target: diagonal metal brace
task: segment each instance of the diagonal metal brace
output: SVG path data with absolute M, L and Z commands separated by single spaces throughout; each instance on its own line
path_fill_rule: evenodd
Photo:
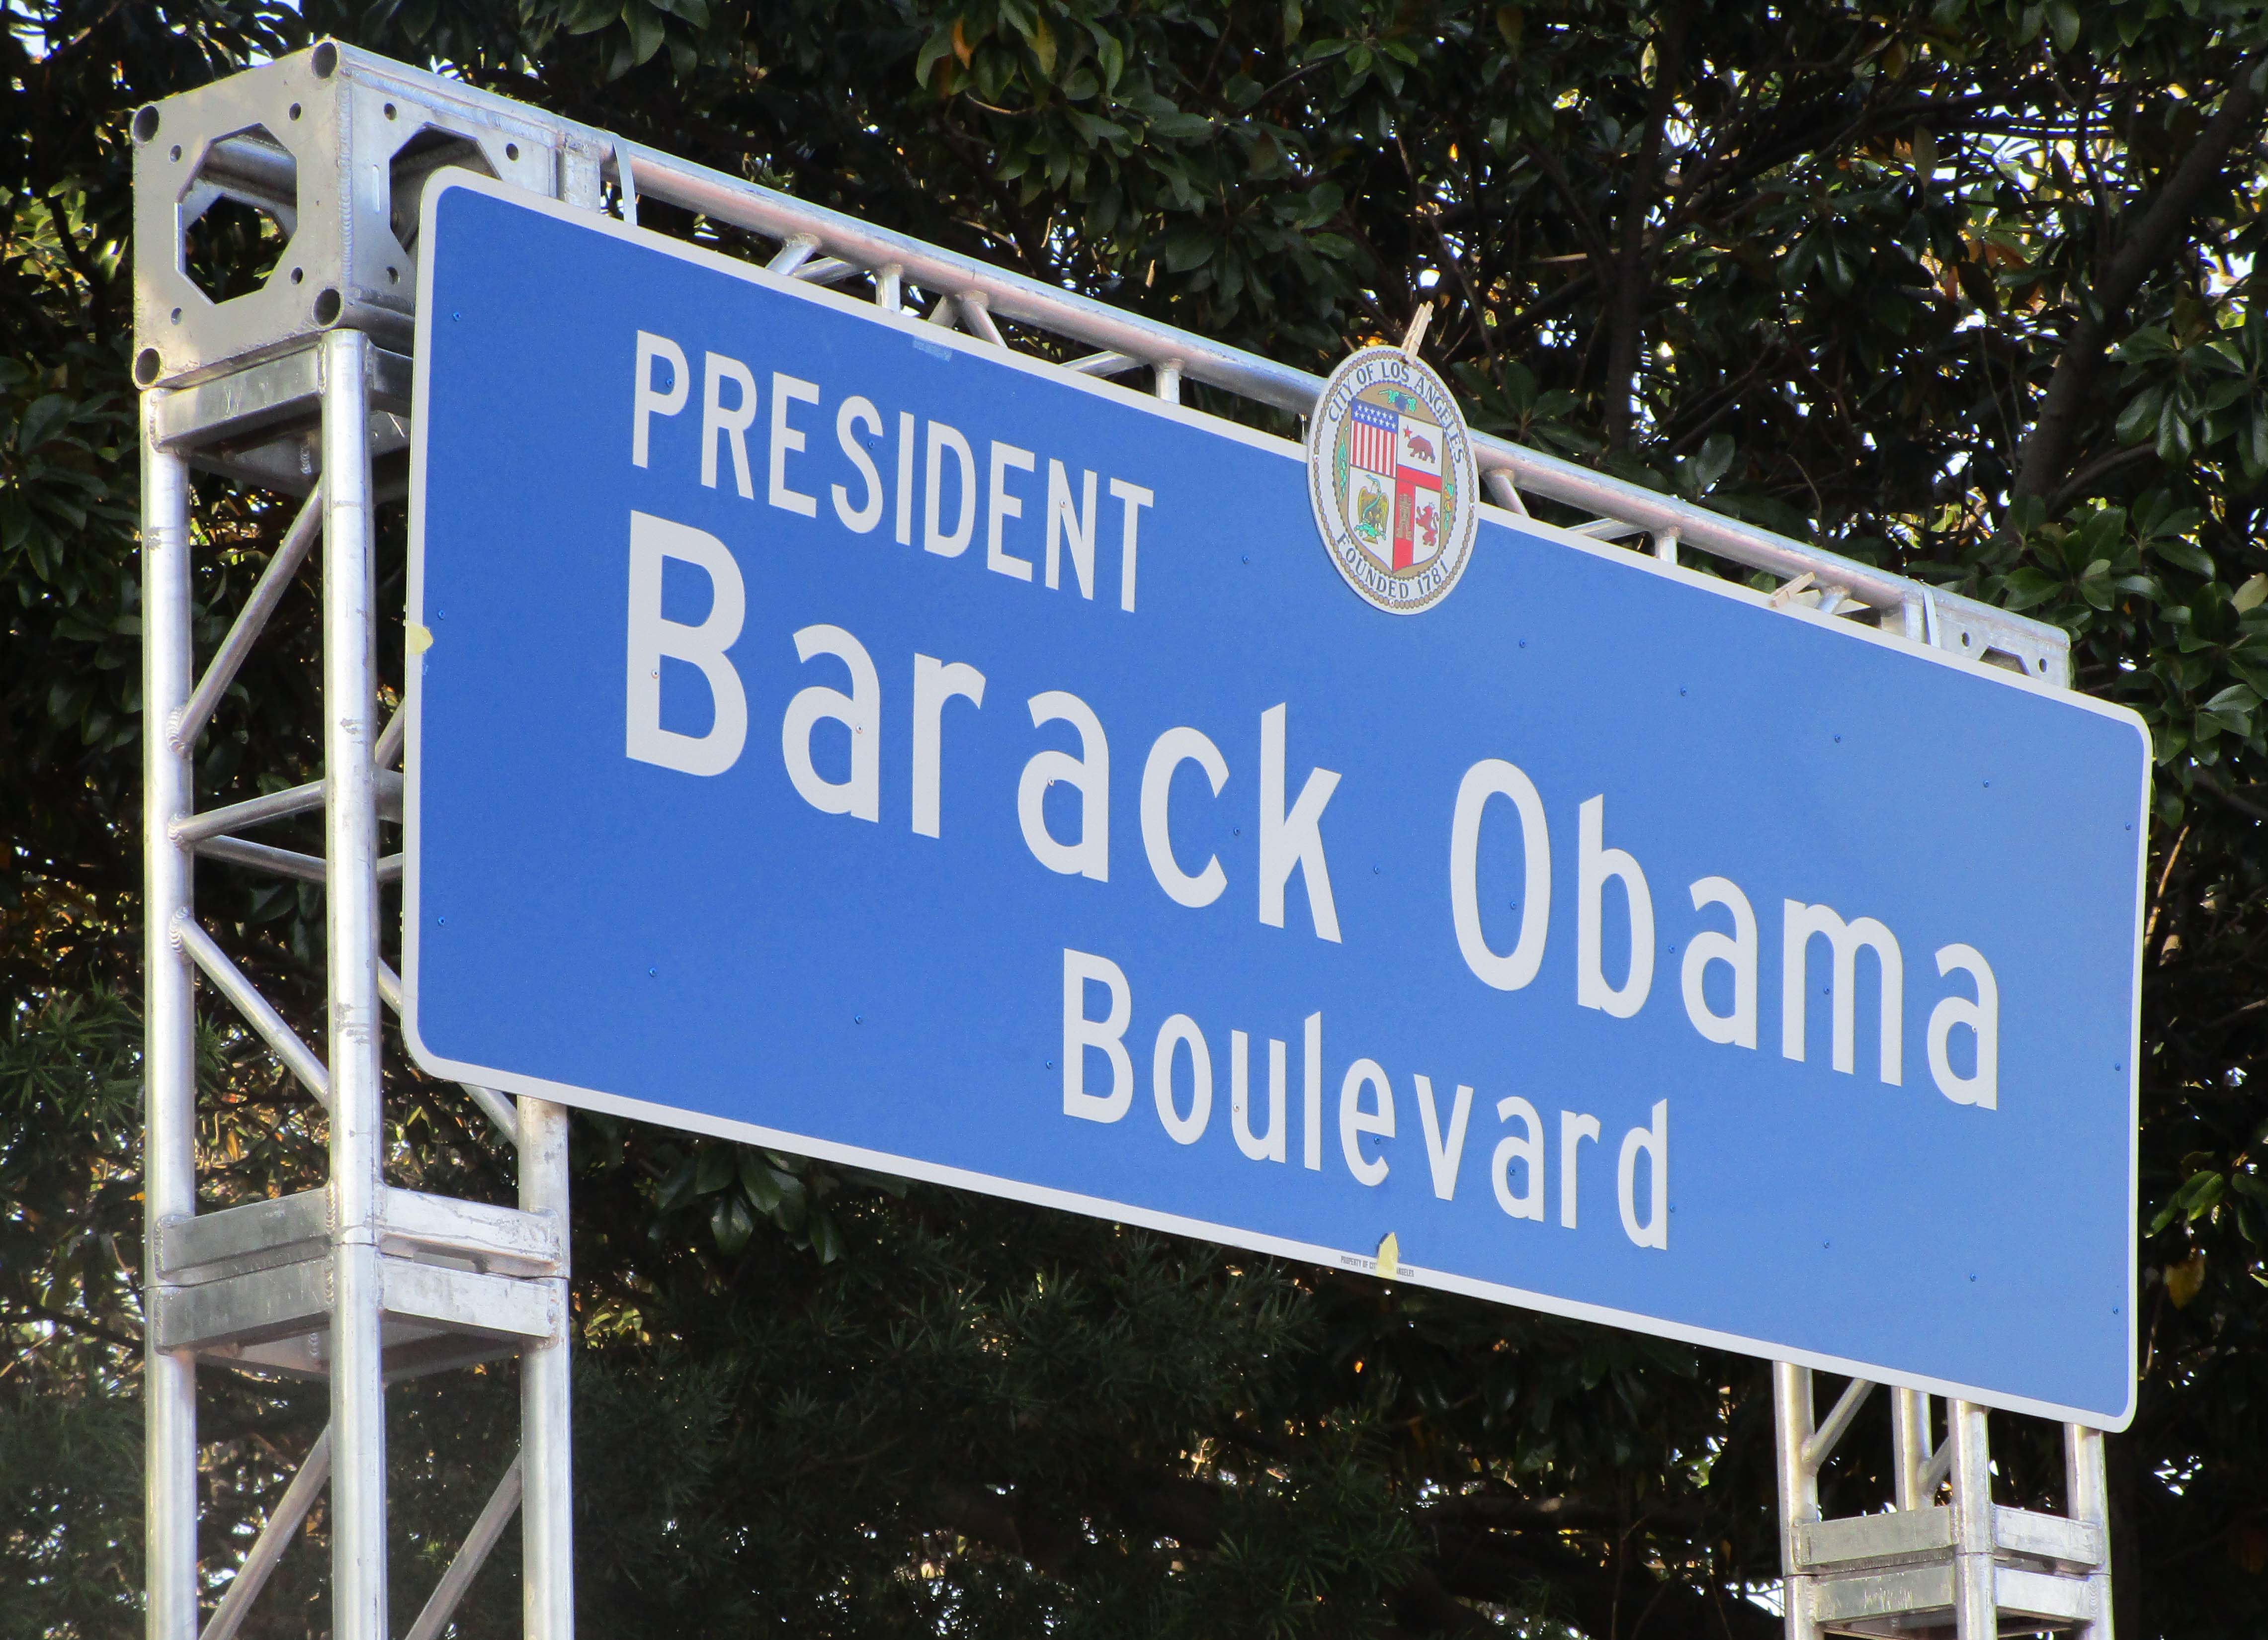
M 797 233 L 789 237 L 766 267 L 766 271 L 781 275 L 792 275 L 815 255 L 821 244 L 816 234 Z
M 517 1455 L 475 1522 L 460 1549 L 407 1636 L 405 1640 L 438 1640 L 456 1607 L 520 1503 L 523 1488 L 523 1457 Z
M 201 1640 L 232 1640 L 328 1479 L 331 1459 L 330 1429 L 328 1426 L 318 1437 L 202 1631 Z
M 1517 486 L 1513 474 L 1509 469 L 1497 468 L 1484 472 L 1482 476 L 1484 484 L 1498 505 L 1522 517 L 1531 516 Z
M 961 292 L 955 299 L 968 330 L 983 340 L 1005 350 L 1009 345 L 990 314 L 987 299 L 983 292 Z
M 186 910 L 176 914 L 172 924 L 173 940 L 214 985 L 231 1001 L 276 1056 L 328 1111 L 331 1104 L 329 1078 L 325 1066 L 261 993 Z
M 458 1084 L 469 1095 L 508 1141 L 517 1145 L 521 1138 L 516 1109 L 512 1100 L 497 1091 L 467 1082 Z M 379 994 L 384 1001 L 399 1017 L 403 1011 L 403 991 L 399 975 L 381 959 L 378 965 Z
M 197 738 L 298 573 L 318 536 L 323 515 L 322 490 L 319 485 L 291 524 L 282 544 L 261 576 L 227 636 L 173 726 L 169 736 L 175 749 L 186 750 Z
M 1925 1501 L 1933 1496 L 1939 1488 L 1949 1476 L 1954 1459 L 1954 1444 L 1949 1432 L 1921 1470 L 1917 1484 L 1917 1496 Z
M 1867 1380 L 1853 1378 L 1827 1418 L 1803 1444 L 1800 1459 L 1805 1466 L 1815 1474 L 1833 1452 L 1876 1385 Z

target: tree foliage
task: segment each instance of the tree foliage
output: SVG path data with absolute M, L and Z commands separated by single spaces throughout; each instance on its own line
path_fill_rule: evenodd
M 1310 368 L 1440 305 L 1431 342 L 1478 425 L 2066 627 L 2080 686 L 2139 711 L 2157 739 L 2142 1058 L 2144 1385 L 2134 1429 L 2110 1443 L 2120 1630 L 2132 1636 L 2224 1634 L 2268 1619 L 2265 1116 L 2254 1094 L 2268 790 L 2268 314 L 2257 293 L 2268 18 L 2242 0 L 1934 0 L 1862 8 L 1841 1 L 850 0 L 8 0 L 0 173 L 0 1630 L 87 1636 L 126 1627 L 136 1570 L 137 673 L 126 117 L 136 105 L 331 33 Z M 576 1126 L 581 1598 L 588 1629 L 634 1636 L 736 1625 L 806 1632 L 1713 1635 L 1774 1633 L 1768 1393 L 1755 1363 L 594 1119 Z M 507 1455 L 508 1368 L 395 1392 L 396 1607 L 413 1611 Z M 216 1010 L 202 1035 L 207 1205 L 299 1189 L 320 1176 L 320 1123 L 240 1026 Z M 313 598 L 303 582 L 199 755 L 200 800 L 223 802 L 313 777 Z M 322 1417 L 320 1393 L 206 1373 L 209 1567 L 229 1565 Z M 320 897 L 207 866 L 201 912 L 289 1012 L 317 1019 Z M 392 1165 L 398 1180 L 504 1200 L 510 1162 L 461 1100 L 394 1065 Z M 210 484 L 201 489 L 197 636 L 208 651 L 288 521 L 274 505 Z M 1995 1420 L 2004 1501 L 2059 1503 L 2050 1431 Z M 307 1633 L 324 1621 L 319 1556 L 298 1549 L 250 1633 Z M 1881 1496 L 1879 1407 L 1831 1481 L 1850 1508 Z M 504 1634 L 515 1611 L 507 1548 L 460 1631 Z M 239 227 L 200 241 L 215 280 L 249 280 L 261 247 Z M 734 231 L 650 207 L 645 225 L 743 249 Z M 2056 1234 L 2055 1181 L 2010 1178 Z

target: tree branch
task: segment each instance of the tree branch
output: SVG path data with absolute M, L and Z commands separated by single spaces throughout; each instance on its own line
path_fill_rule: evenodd
M 2119 244 L 2079 314 L 2051 377 L 2040 410 L 2019 454 L 2014 495 L 2046 497 L 2063 477 L 2081 420 L 2096 407 L 2094 388 L 2110 340 L 2142 284 L 2182 240 L 2191 215 L 2207 189 L 2219 181 L 2231 151 L 2255 129 L 2263 99 L 2252 84 L 2255 71 L 2268 63 L 2268 55 L 2254 54 L 2238 63 L 2216 113 Z
M 2127 467 L 2156 457 L 2156 447 L 2154 441 L 2110 451 L 2083 464 L 2058 487 L 2048 503 L 2051 514 L 2059 514 L 2067 506 L 2086 495 L 2110 475 Z

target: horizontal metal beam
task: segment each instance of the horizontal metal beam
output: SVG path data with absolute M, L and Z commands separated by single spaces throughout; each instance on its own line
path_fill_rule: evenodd
M 202 811 L 173 822 L 168 830 L 175 843 L 195 843 L 239 829 L 320 809 L 325 802 L 325 782 L 317 780 L 217 809 Z
M 179 1285 L 195 1285 L 323 1256 L 334 1225 L 328 1192 L 316 1189 L 168 1221 L 159 1228 L 157 1262 L 166 1280 Z
M 522 1209 L 387 1186 L 382 1188 L 376 1236 L 382 1252 L 400 1257 L 469 1267 L 482 1273 L 538 1278 L 559 1274 L 563 1260 L 561 1230 L 554 1219 Z M 335 1225 L 328 1193 L 318 1189 L 170 1221 L 161 1227 L 158 1238 L 158 1267 L 169 1282 L 189 1287 L 324 1256 Z
M 313 856 L 232 837 L 225 836 L 199 839 L 192 846 L 198 856 L 249 868 L 288 878 L 318 883 L 327 882 L 327 868 L 323 861 Z
M 449 1332 L 477 1336 L 547 1341 L 557 1336 L 565 1319 L 554 1295 L 556 1282 L 457 1269 L 389 1255 L 379 1258 L 382 1311 L 388 1316 L 422 1321 Z
M 311 344 L 232 370 L 203 381 L 170 390 L 158 397 L 151 434 L 161 448 L 193 453 L 218 444 L 235 447 L 258 437 L 302 425 L 312 427 L 318 417 L 321 388 L 320 346 Z M 409 357 L 374 346 L 368 352 L 372 410 L 395 415 L 407 415 L 411 409 L 414 373 Z
M 220 1346 L 261 1341 L 328 1328 L 331 1300 L 331 1274 L 327 1259 L 317 1258 L 288 1262 L 193 1285 L 161 1289 L 155 1294 L 150 1325 L 159 1349 L 200 1350 Z
M 232 836 L 200 838 L 191 845 L 196 855 L 262 871 L 271 875 L 320 884 L 328 883 L 327 862 L 317 857 Z M 376 880 L 382 885 L 401 881 L 405 868 L 404 855 L 397 853 L 380 856 L 376 866 Z
M 243 828 L 320 809 L 326 801 L 326 782 L 317 780 L 214 809 L 200 811 L 173 822 L 168 830 L 176 843 L 195 843 Z M 399 820 L 401 812 L 402 780 L 401 774 L 381 768 L 377 777 L 380 816 Z
M 195 1284 L 157 1289 L 152 1319 L 159 1349 L 201 1350 L 329 1329 L 334 1302 L 332 1260 L 318 1256 Z M 411 1323 L 423 1331 L 485 1340 L 547 1341 L 556 1336 L 564 1319 L 551 1282 L 451 1267 L 388 1253 L 378 1258 L 380 1311 L 389 1320 Z
M 625 144 L 644 195 L 783 242 L 811 236 L 828 255 L 870 269 L 897 266 L 906 280 L 931 291 L 981 300 L 990 317 L 1008 319 L 1154 366 L 1177 362 L 1183 376 L 1304 417 L 1322 391 L 1322 380 L 1308 373 L 653 150 Z M 1476 461 L 1484 472 L 1506 471 L 1523 491 L 1660 535 L 1674 532 L 1683 544 L 1787 580 L 1808 570 L 1874 609 L 1902 612 L 1923 599 L 1923 584 L 1673 497 L 1487 434 L 1475 434 Z M 2058 684 L 2069 682 L 2068 639 L 2059 629 L 1957 595 L 1936 592 L 1937 609 L 1958 616 L 1954 634 L 1940 645 L 1978 659 L 2004 654 L 2028 676 Z
M 1179 358 L 1189 377 L 1303 415 L 1322 388 L 1321 378 L 907 236 L 652 149 L 624 144 L 633 159 L 640 194 L 781 241 L 812 234 L 827 254 L 872 270 L 898 265 L 905 280 L 928 292 L 982 298 L 992 315 L 1033 325 L 1151 365 Z
M 558 1275 L 563 1267 L 562 1230 L 550 1217 L 512 1208 L 389 1186 L 383 1188 L 378 1237 L 384 1252 L 431 1260 L 437 1259 L 469 1262 L 483 1273 L 534 1277 Z

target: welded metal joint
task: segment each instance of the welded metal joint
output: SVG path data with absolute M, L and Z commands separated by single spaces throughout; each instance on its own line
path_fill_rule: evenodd
M 766 266 L 766 271 L 781 276 L 792 276 L 817 253 L 821 243 L 816 234 L 799 233 L 789 237 Z

